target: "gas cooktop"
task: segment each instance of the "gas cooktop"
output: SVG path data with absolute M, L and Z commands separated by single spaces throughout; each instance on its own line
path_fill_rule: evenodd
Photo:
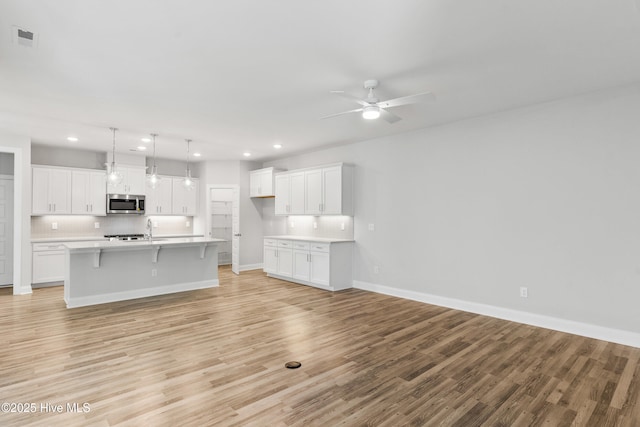
M 112 235 L 104 235 L 104 237 L 109 239 L 112 240 L 139 240 L 144 238 L 144 234 L 116 234 Z

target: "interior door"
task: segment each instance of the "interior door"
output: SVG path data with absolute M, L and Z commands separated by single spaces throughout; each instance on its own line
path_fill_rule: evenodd
M 0 178 L 0 286 L 9 285 L 13 283 L 13 179 Z

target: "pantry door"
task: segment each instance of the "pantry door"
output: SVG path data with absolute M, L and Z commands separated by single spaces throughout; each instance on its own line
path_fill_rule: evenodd
M 13 179 L 2 177 L 0 180 L 0 286 L 12 285 L 13 281 Z

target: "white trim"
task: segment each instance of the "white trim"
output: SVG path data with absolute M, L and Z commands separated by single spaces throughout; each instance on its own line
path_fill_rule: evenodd
M 68 298 L 66 301 L 67 308 L 74 308 L 86 306 L 113 302 L 154 296 L 174 293 L 195 290 L 210 288 L 219 286 L 219 279 L 209 280 L 185 283 L 126 291 L 98 295 L 83 297 Z
M 239 268 L 241 272 L 244 271 L 248 271 L 252 270 L 263 269 L 263 264 L 261 263 L 256 263 L 258 264 L 253 264 L 241 265 Z
M 13 191 L 14 195 L 14 200 L 13 261 L 13 295 L 32 294 L 31 283 L 25 283 L 27 281 L 22 276 L 22 268 L 23 258 L 22 260 L 23 234 L 22 221 L 23 215 L 22 208 L 24 196 L 22 190 L 25 171 L 22 164 L 23 160 L 23 150 L 21 147 L 7 146 L 0 146 L 0 152 L 11 153 L 14 155 L 14 187 Z
M 511 321 L 549 329 L 640 348 L 640 334 L 628 331 L 604 327 L 570 320 L 547 316 L 478 303 L 424 293 L 400 289 L 367 282 L 353 280 L 354 288 L 426 303 Z

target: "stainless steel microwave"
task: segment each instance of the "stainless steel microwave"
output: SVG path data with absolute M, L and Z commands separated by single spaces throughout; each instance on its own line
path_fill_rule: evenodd
M 107 214 L 145 214 L 145 195 L 131 195 L 107 194 Z

